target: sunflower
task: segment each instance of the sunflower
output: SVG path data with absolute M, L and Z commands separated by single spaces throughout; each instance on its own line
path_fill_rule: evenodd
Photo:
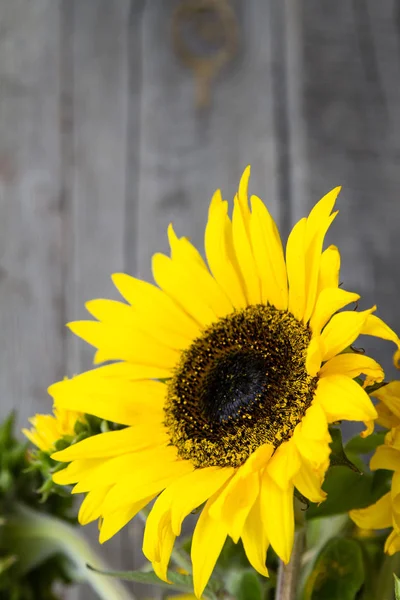
M 211 201 L 205 235 L 205 252 L 209 266 L 187 238 L 177 236 L 171 225 L 167 231 L 172 255 L 155 254 L 152 265 L 156 286 L 123 274 L 113 274 L 113 282 L 127 303 L 101 299 L 88 302 L 86 307 L 96 320 L 70 323 L 70 330 L 96 348 L 94 362 L 117 361 L 52 385 L 49 390 L 57 406 L 78 410 L 125 425 L 125 429 L 94 436 L 53 455 L 56 460 L 72 463 L 53 477 L 58 484 L 76 484 L 72 491 L 86 493 L 79 515 L 82 524 L 100 518 L 100 542 L 110 538 L 157 496 L 146 523 L 143 550 L 159 577 L 165 580 L 171 552 L 185 516 L 204 504 L 195 528 L 191 550 L 195 595 L 201 596 L 228 535 L 236 542 L 241 538 L 249 561 L 256 570 L 267 577 L 266 552 L 270 543 L 283 562 L 289 562 L 294 536 L 293 489 L 315 503 L 326 498 L 321 486 L 330 461 L 328 424 L 343 419 L 368 422 L 376 418 L 376 411 L 365 390 L 353 379 L 364 373 L 367 382 L 382 381 L 384 372 L 374 359 L 351 351 L 351 345 L 362 332 L 400 343 L 395 333 L 369 310 L 337 312 L 360 297 L 339 287 L 340 255 L 335 245 L 323 250 L 324 237 L 336 214 L 332 212 L 340 187 L 330 192 L 291 230 L 286 247 L 286 261 L 278 230 L 265 205 L 256 195 L 248 199 L 249 168 L 245 169 L 234 203 L 232 221 L 228 215 L 228 204 L 217 190 Z
M 75 436 L 75 429 L 77 422 L 84 419 L 82 413 L 75 411 L 71 411 L 60 406 L 53 409 L 53 415 L 43 414 L 38 414 L 28 420 L 32 425 L 31 429 L 23 429 L 22 431 L 27 438 L 40 450 L 47 453 L 53 452 L 58 441 L 66 437 Z
M 386 540 L 384 551 L 390 555 L 400 551 L 400 381 L 393 381 L 373 393 L 379 401 L 377 408 L 378 416 L 377 423 L 392 429 L 385 436 L 384 444 L 378 447 L 371 459 L 370 466 L 371 470 L 382 469 L 393 471 L 391 490 L 383 496 L 375 503 L 367 508 L 350 511 L 349 515 L 360 529 L 381 529 L 391 527 L 392 531 Z

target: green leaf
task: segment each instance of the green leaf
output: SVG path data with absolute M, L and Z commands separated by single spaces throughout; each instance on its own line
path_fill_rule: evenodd
M 345 452 L 343 447 L 342 434 L 340 429 L 333 427 L 329 427 L 329 432 L 332 439 L 331 445 L 330 466 L 345 466 L 358 473 L 360 473 L 360 471 L 356 465 L 349 459 Z
M 386 433 L 385 431 L 374 433 L 364 438 L 359 435 L 354 436 L 353 438 L 349 440 L 345 446 L 345 451 L 350 453 L 363 454 L 367 454 L 374 451 L 378 446 L 383 444 Z
M 101 575 L 118 578 L 124 580 L 138 583 L 156 585 L 163 588 L 181 591 L 189 593 L 193 593 L 193 583 L 191 575 L 185 575 L 172 571 L 168 571 L 168 578 L 171 583 L 170 584 L 160 580 L 154 572 L 132 571 L 104 571 L 95 569 L 88 564 L 87 568 Z M 203 598 L 210 600 L 217 600 L 216 596 L 208 585 L 203 594 Z
M 265 596 L 266 589 L 263 589 L 259 575 L 254 570 L 249 568 L 243 569 L 239 569 L 235 568 L 228 571 L 225 578 L 226 588 L 230 595 L 237 600 L 262 600 Z
M 394 584 L 395 598 L 396 600 L 400 600 L 400 579 L 395 575 L 397 574 L 393 574 L 394 580 Z
M 327 493 L 327 499 L 319 505 L 311 504 L 305 514 L 307 519 L 345 513 L 353 509 L 360 508 L 364 508 L 374 503 L 389 490 L 389 478 L 391 472 L 381 471 L 377 471 L 373 474 L 368 474 L 356 473 L 343 466 L 336 466 L 329 469 L 326 476 L 323 488 Z
M 305 585 L 303 596 L 303 600 L 354 600 L 364 581 L 365 576 L 362 553 L 360 546 L 355 540 L 338 538 L 329 541 L 320 552 L 313 569 Z

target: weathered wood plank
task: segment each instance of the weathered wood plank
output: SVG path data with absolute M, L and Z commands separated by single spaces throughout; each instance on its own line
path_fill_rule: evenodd
M 158 0 L 146 4 L 143 25 L 142 65 L 142 82 L 138 196 L 139 200 L 135 233 L 139 275 L 150 277 L 151 256 L 156 250 L 167 251 L 166 229 L 169 222 L 173 221 L 179 234 L 189 236 L 202 250 L 204 229 L 209 201 L 214 190 L 221 187 L 224 197 L 232 199 L 240 176 L 246 164 L 252 163 L 251 190 L 267 200 L 274 214 L 278 217 L 282 208 L 277 201 L 277 164 L 274 123 L 274 108 L 272 95 L 274 60 L 271 48 L 271 24 L 269 2 L 233 3 L 239 21 L 240 45 L 238 55 L 217 78 L 212 87 L 211 107 L 199 113 L 195 106 L 195 86 L 192 72 L 180 63 L 173 51 L 170 32 L 173 9 L 177 2 L 167 3 Z
M 400 169 L 399 143 L 400 137 L 400 67 L 398 18 L 395 13 L 395 2 L 388 2 L 379 8 L 372 2 L 332 3 L 328 1 L 304 0 L 299 24 L 299 46 L 292 51 L 303 57 L 302 86 L 297 100 L 302 108 L 303 132 L 305 139 L 299 142 L 306 148 L 308 195 L 297 198 L 295 189 L 291 199 L 293 216 L 297 218 L 305 213 L 317 199 L 334 186 L 342 184 L 343 188 L 339 201 L 340 215 L 333 227 L 334 237 L 342 252 L 342 278 L 344 285 L 361 293 L 363 308 L 377 303 L 379 312 L 391 326 L 400 331 L 400 313 L 397 300 L 400 290 L 398 241 Z M 367 349 L 376 350 L 385 363 L 389 365 L 392 347 L 367 339 L 364 344 Z M 289 2 L 291 10 L 296 10 L 297 2 Z M 296 123 L 291 123 L 292 132 L 296 132 Z
M 0 357 L 0 414 L 2 419 L 11 408 L 18 409 L 18 425 L 26 424 L 27 418 L 37 412 L 49 412 L 51 403 L 46 391 L 48 384 L 62 374 L 63 349 L 62 254 L 63 226 L 60 199 L 60 161 L 59 106 L 60 81 L 59 66 L 60 6 L 57 0 L 39 0 L 33 3 L 28 0 L 18 0 L 1 5 L 0 70 L 0 326 L 2 342 Z
M 118 297 L 110 279 L 111 273 L 124 270 L 126 179 L 127 119 L 128 113 L 128 45 L 130 0 L 121 0 L 117 2 L 84 0 L 65 0 L 63 5 L 64 47 L 64 104 L 69 124 L 65 132 L 64 149 L 65 168 L 67 172 L 65 180 L 65 193 L 69 235 L 68 239 L 65 294 L 67 321 L 86 317 L 84 303 L 93 297 Z M 102 547 L 97 543 L 98 532 L 95 524 L 84 530 L 98 551 L 113 568 L 133 569 L 133 547 L 136 541 L 131 539 L 126 529 Z M 91 367 L 94 350 L 72 335 L 67 336 L 66 373 L 70 375 Z M 78 596 L 83 599 L 96 598 L 95 594 L 83 587 Z

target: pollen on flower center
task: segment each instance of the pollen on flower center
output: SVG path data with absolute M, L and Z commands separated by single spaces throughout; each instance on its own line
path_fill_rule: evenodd
M 318 379 L 310 376 L 306 370 L 306 355 L 311 335 L 309 329 L 293 317 L 289 312 L 276 309 L 272 305 L 252 305 L 231 314 L 212 325 L 184 352 L 173 377 L 168 384 L 168 397 L 165 409 L 165 423 L 172 443 L 176 446 L 181 457 L 190 460 L 197 466 L 240 466 L 257 447 L 266 442 L 277 446 L 289 437 L 311 403 Z

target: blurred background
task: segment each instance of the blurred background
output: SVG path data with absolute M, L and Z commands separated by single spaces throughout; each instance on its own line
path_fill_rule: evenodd
M 188 235 L 201 249 L 210 196 L 220 186 L 225 198 L 232 198 L 245 165 L 252 164 L 251 191 L 266 200 L 285 237 L 297 218 L 304 216 L 318 199 L 338 183 L 344 186 L 338 202 L 340 213 L 329 236 L 341 249 L 343 286 L 362 295 L 362 309 L 377 303 L 379 313 L 394 328 L 400 331 L 400 198 L 400 5 L 399 1 L 259 0 L 0 0 L 0 417 L 15 407 L 21 427 L 32 413 L 50 411 L 51 403 L 45 388 L 54 381 L 90 367 L 93 351 L 66 331 L 65 322 L 85 317 L 84 301 L 97 297 L 116 297 L 109 275 L 120 270 L 149 279 L 151 253 L 167 250 L 166 228 L 172 220 L 179 235 Z M 132 569 L 141 563 L 139 522 L 109 541 L 102 550 L 113 568 Z M 390 371 L 392 347 L 367 340 L 364 347 L 374 350 Z M 66 600 L 88 600 L 95 597 L 85 588 L 75 588 Z M 151 595 L 147 589 L 135 588 L 138 598 Z M 96 540 L 95 527 L 86 534 Z

